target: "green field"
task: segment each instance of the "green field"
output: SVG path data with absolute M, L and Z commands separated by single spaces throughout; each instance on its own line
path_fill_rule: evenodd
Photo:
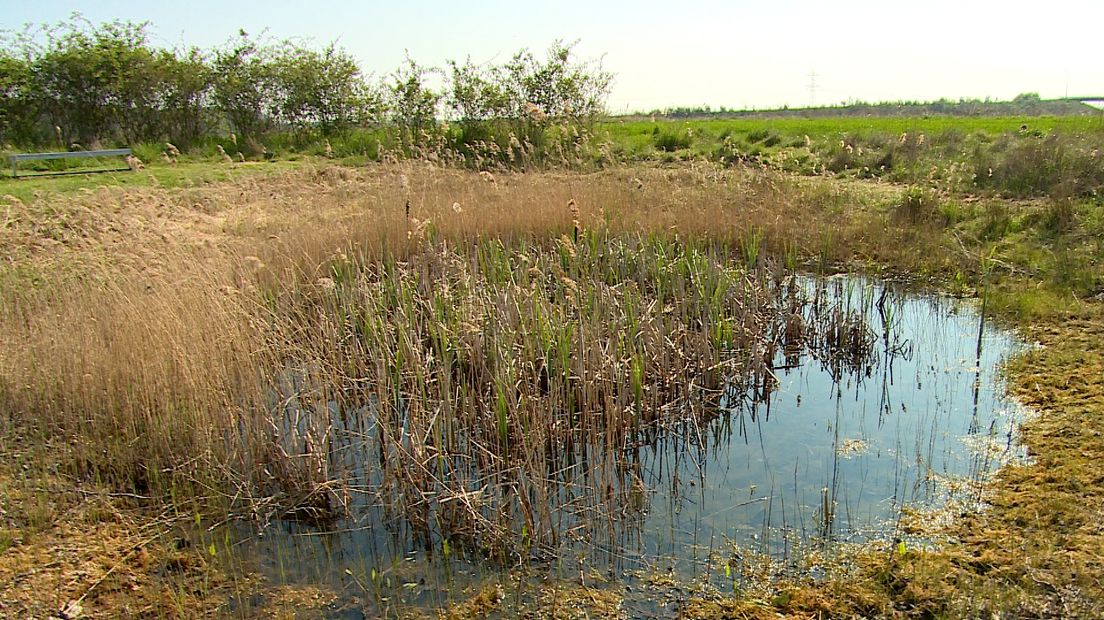
M 730 164 L 738 162 L 756 164 L 806 175 L 827 174 L 917 184 L 956 194 L 990 191 L 1012 196 L 1095 196 L 1104 182 L 1104 167 L 1099 154 L 1104 143 L 1104 116 L 1073 116 L 1065 117 L 1002 117 L 858 118 L 689 120 L 685 121 L 612 120 L 597 125 L 597 140 L 607 142 L 613 159 L 662 161 L 707 160 Z

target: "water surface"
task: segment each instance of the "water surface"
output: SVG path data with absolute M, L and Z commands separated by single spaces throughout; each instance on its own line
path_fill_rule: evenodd
M 670 425 L 618 454 L 591 453 L 557 475 L 563 482 L 550 508 L 564 526 L 553 548 L 543 545 L 493 563 L 453 542 L 413 535 L 388 507 L 364 502 L 350 519 L 322 528 L 289 521 L 274 521 L 258 533 L 254 526 L 240 528 L 239 555 L 257 562 L 276 583 L 327 583 L 342 595 L 333 610 L 335 617 L 374 616 L 409 605 L 437 607 L 470 594 L 470 589 L 522 565 L 534 579 L 549 576 L 625 586 L 645 582 L 648 574 L 731 583 L 736 578 L 722 566 L 737 566 L 744 554 L 766 554 L 782 565 L 803 566 L 798 560 L 811 549 L 828 550 L 842 542 L 893 541 L 903 536 L 898 525 L 904 507 L 935 510 L 949 502 L 975 508 L 981 500 L 980 485 L 1003 461 L 1023 455 L 1014 439 L 1020 410 L 1005 394 L 998 371 L 1003 360 L 1021 346 L 1014 334 L 982 320 L 972 302 L 931 295 L 921 295 L 862 278 L 801 279 L 804 293 L 866 318 L 872 353 L 858 361 L 806 351 L 774 352 L 772 380 L 761 386 L 731 385 L 714 416 Z M 371 428 L 357 426 L 344 429 L 360 442 L 345 457 L 357 463 L 365 486 L 373 482 Z M 660 602 L 625 601 L 633 612 L 648 616 L 664 610 Z M 371 407 L 367 405 L 352 418 L 370 426 Z

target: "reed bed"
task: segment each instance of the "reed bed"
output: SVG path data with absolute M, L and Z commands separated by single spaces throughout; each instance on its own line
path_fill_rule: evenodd
M 773 177 L 712 168 L 531 176 L 479 175 L 418 165 L 361 170 L 330 168 L 173 193 L 154 190 L 111 193 L 114 209 L 107 215 L 91 209 L 103 193 L 30 209 L 50 209 L 64 234 L 59 243 L 43 243 L 41 227 L 8 226 L 4 242 L 27 252 L 19 266 L 39 273 L 46 283 L 4 289 L 0 394 L 6 422 L 33 431 L 65 452 L 74 474 L 168 502 L 181 511 L 215 510 L 264 520 L 281 517 L 324 520 L 372 513 L 434 548 L 448 541 L 506 560 L 555 549 L 567 540 L 611 535 L 645 505 L 637 450 L 670 428 L 696 428 L 733 400 L 769 394 L 777 352 L 813 351 L 824 359 L 860 355 L 872 337 L 847 314 L 807 300 L 790 277 L 799 257 L 836 252 L 824 239 L 835 208 L 822 195 L 807 197 Z M 834 233 L 837 240 L 864 233 L 854 224 Z

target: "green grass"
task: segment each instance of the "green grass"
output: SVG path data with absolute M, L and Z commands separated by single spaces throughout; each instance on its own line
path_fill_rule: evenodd
M 858 178 L 876 178 L 898 183 L 921 184 L 941 192 L 958 194 L 991 193 L 1014 197 L 1096 198 L 1104 193 L 1104 168 L 1099 157 L 1104 148 L 1104 116 L 1014 117 L 885 117 L 795 118 L 775 119 L 613 120 L 598 124 L 595 132 L 598 141 L 606 144 L 617 160 L 667 162 L 700 158 L 726 164 L 749 163 L 806 175 L 828 174 Z
M 87 189 L 93 189 L 104 186 L 141 188 L 158 186 L 172 188 L 206 184 L 228 180 L 247 175 L 271 173 L 289 170 L 301 166 L 296 161 L 286 160 L 262 163 L 256 162 L 229 164 L 217 162 L 191 160 L 172 165 L 167 164 L 151 163 L 144 170 L 59 176 L 20 177 L 14 179 L 9 176 L 0 177 L 0 196 L 12 196 L 25 203 L 47 193 L 68 194 Z
M 1104 151 L 1104 115 L 1072 116 L 757 118 L 670 120 L 614 118 L 594 123 L 538 124 L 501 121 L 445 125 L 414 135 L 386 126 L 360 128 L 327 138 L 313 133 L 275 132 L 258 141 L 242 142 L 230 136 L 206 138 L 186 151 L 179 162 L 222 162 L 223 151 L 235 161 L 267 162 L 319 157 L 350 165 L 398 159 L 419 159 L 483 170 L 529 170 L 553 167 L 598 168 L 624 162 L 706 160 L 727 164 L 748 163 L 805 175 L 829 174 L 925 185 L 944 193 L 994 193 L 1015 197 L 1055 196 L 1084 198 L 1104 195 L 1104 170 L 1098 155 Z M 163 167 L 164 143 L 132 144 L 136 155 L 151 168 Z M 26 166 L 56 171 L 73 166 L 71 162 L 37 162 Z M 87 186 L 81 181 L 51 181 L 49 187 Z
M 916 133 L 933 135 L 952 130 L 970 133 L 981 132 L 991 135 L 1018 131 L 1026 124 L 1031 132 L 1036 130 L 1044 133 L 1054 131 L 1083 133 L 1104 131 L 1104 117 L 1085 116 L 1043 117 L 1016 116 L 1012 117 L 882 117 L 873 118 L 853 117 L 825 118 L 742 119 L 645 120 L 610 120 L 599 124 L 597 133 L 607 135 L 616 143 L 629 144 L 647 142 L 656 126 L 664 130 L 683 127 L 692 129 L 697 141 L 720 140 L 726 135 L 748 135 L 760 132 L 773 132 L 789 138 L 808 135 L 813 139 L 835 136 Z

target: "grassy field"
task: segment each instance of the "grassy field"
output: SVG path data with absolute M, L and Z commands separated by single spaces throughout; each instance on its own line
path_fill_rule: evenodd
M 614 140 L 644 144 L 648 141 L 642 137 L 653 135 L 656 124 L 663 131 L 683 127 L 692 129 L 704 141 L 725 134 L 743 136 L 766 132 L 790 139 L 803 137 L 858 136 L 917 134 L 935 136 L 948 132 L 997 136 L 1004 133 L 1018 133 L 1024 125 L 1029 131 L 1086 133 L 1104 129 L 1104 118 L 1090 116 L 936 117 L 877 117 L 781 118 L 658 120 L 641 119 L 623 120 L 612 119 L 601 124 L 601 128 L 609 132 Z
M 602 123 L 596 134 L 610 144 L 614 159 L 673 161 L 701 159 L 729 164 L 756 164 L 806 175 L 832 175 L 913 184 L 946 193 L 961 194 L 994 193 L 1012 197 L 1099 198 L 1103 182 L 1100 151 L 1104 141 L 1104 117 L 1082 116 L 1068 117 L 839 118 L 835 119 L 756 119 L 661 121 L 640 120 Z
M 138 159 L 157 168 L 167 160 L 185 162 L 274 162 L 324 157 L 350 166 L 415 159 L 485 171 L 565 169 L 593 170 L 623 163 L 711 162 L 726 165 L 756 165 L 803 175 L 856 178 L 914 185 L 948 195 L 998 195 L 1015 198 L 1045 197 L 1100 201 L 1104 186 L 1100 154 L 1104 146 L 1104 115 L 1075 116 L 875 117 L 655 120 L 635 118 L 613 118 L 591 123 L 480 122 L 444 124 L 410 135 L 395 127 L 357 128 L 325 139 L 315 135 L 273 132 L 261 143 L 240 144 L 233 136 L 205 138 L 182 154 L 166 143 L 131 144 Z M 64 161 L 35 164 L 43 172 L 70 165 Z
M 1040 412 L 1023 433 L 1033 461 L 1004 469 L 989 493 L 990 508 L 946 525 L 947 546 L 932 551 L 861 552 L 828 579 L 764 581 L 740 597 L 699 597 L 679 610 L 684 617 L 961 617 L 968 616 L 1093 617 L 1101 612 L 1102 435 L 1101 310 L 1104 207 L 1090 193 L 924 185 L 912 177 L 797 169 L 776 162 L 784 153 L 824 158 L 840 139 L 854 150 L 896 133 L 918 135 L 916 164 L 943 157 L 952 135 L 1012 136 L 1003 154 L 1045 143 L 1051 130 L 1076 154 L 1099 135 L 1093 119 L 895 120 L 863 121 L 727 121 L 658 125 L 646 121 L 600 126 L 632 162 L 583 170 L 477 171 L 437 165 L 429 158 L 352 167 L 323 157 L 271 163 L 151 162 L 143 172 L 0 182 L 4 217 L 0 274 L 0 422 L 5 456 L 0 481 L 0 614 L 45 616 L 81 608 L 88 617 L 234 615 L 226 601 L 262 592 L 262 614 L 318 611 L 334 594 L 318 590 L 274 591 L 250 573 L 231 573 L 233 550 L 215 537 L 197 543 L 178 534 L 186 523 L 214 528 L 229 517 L 326 519 L 348 502 L 341 464 L 325 458 L 333 433 L 326 420 L 307 416 L 288 426 L 269 402 L 292 364 L 307 378 L 312 404 L 370 399 L 422 442 L 388 439 L 382 489 L 416 529 L 421 497 L 457 498 L 439 505 L 461 507 L 469 487 L 442 456 L 511 481 L 490 511 L 439 511 L 451 537 L 493 555 L 559 535 L 555 522 L 526 499 L 549 493 L 534 474 L 576 443 L 617 445 L 655 420 L 686 378 L 715 379 L 721 351 L 744 351 L 738 376 L 762 380 L 753 353 L 792 312 L 775 283 L 792 271 L 906 274 L 917 284 L 984 298 L 987 310 L 1043 344 L 1015 361 L 1009 370 L 1014 392 Z M 592 615 L 617 614 L 611 595 L 555 584 Z M 483 592 L 446 613 L 468 618 L 496 608 L 501 597 Z M 759 160 L 709 156 L 726 142 L 763 145 Z M 1075 157 L 1057 172 L 1060 186 L 1082 163 Z

